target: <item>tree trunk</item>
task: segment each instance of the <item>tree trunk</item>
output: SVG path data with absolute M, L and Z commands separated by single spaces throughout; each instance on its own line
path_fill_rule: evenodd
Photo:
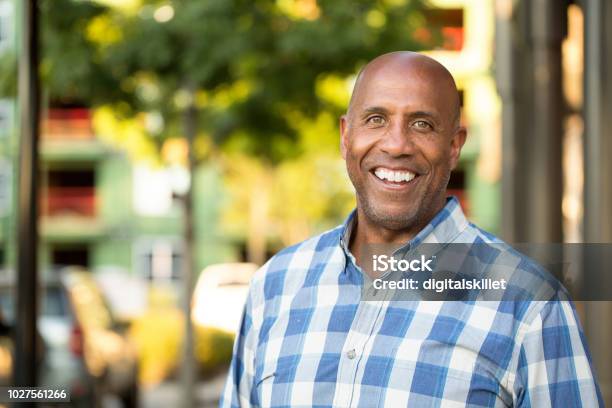
M 185 329 L 184 350 L 182 370 L 182 380 L 184 389 L 182 405 L 186 408 L 194 406 L 195 365 L 194 346 L 194 333 L 191 315 L 191 304 L 194 276 L 194 231 L 193 198 L 195 167 L 194 144 L 197 131 L 197 119 L 198 113 L 194 103 L 194 87 L 189 84 L 187 88 L 191 96 L 190 104 L 184 112 L 184 130 L 188 148 L 188 158 L 187 169 L 190 176 L 190 183 L 183 200 L 184 210 L 183 216 L 184 220 L 183 285 L 183 304 L 185 319 Z

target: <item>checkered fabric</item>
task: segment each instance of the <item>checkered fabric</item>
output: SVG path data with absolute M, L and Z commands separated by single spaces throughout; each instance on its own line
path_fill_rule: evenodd
M 572 304 L 562 295 L 547 301 L 361 301 L 363 275 L 346 246 L 353 224 L 354 212 L 344 225 L 280 252 L 258 271 L 253 278 L 224 393 L 220 402 L 221 407 L 257 406 L 270 407 L 500 407 L 505 406 L 554 407 L 603 406 L 582 331 Z M 449 198 L 445 207 L 409 244 L 454 242 L 459 243 L 502 242 L 468 222 L 455 198 Z

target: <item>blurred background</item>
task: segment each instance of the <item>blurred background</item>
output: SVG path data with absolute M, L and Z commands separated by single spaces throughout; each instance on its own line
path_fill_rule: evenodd
M 54 385 L 70 389 L 74 406 L 215 406 L 222 387 L 250 275 L 276 251 L 341 223 L 356 203 L 339 151 L 338 117 L 345 111 L 357 72 L 369 60 L 387 51 L 404 50 L 422 51 L 446 65 L 458 82 L 468 136 L 459 167 L 450 178 L 449 193 L 458 196 L 471 221 L 511 242 L 612 242 L 612 137 L 612 31 L 603 22 L 612 19 L 612 5 L 600 0 L 532 0 L 178 0 L 0 0 L 0 383 Z M 610 302 L 577 302 L 606 400 L 610 403 L 612 312 Z

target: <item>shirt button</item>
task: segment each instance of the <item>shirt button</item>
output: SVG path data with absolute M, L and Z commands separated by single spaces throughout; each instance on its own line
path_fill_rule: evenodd
M 355 349 L 352 349 L 347 352 L 347 357 L 352 360 L 353 359 L 357 356 L 356 355 Z

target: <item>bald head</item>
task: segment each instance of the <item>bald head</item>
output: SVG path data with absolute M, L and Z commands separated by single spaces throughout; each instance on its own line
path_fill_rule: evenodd
M 435 60 L 422 54 L 406 51 L 400 51 L 382 55 L 374 59 L 361 69 L 357 77 L 351 97 L 347 113 L 350 117 L 356 101 L 361 101 L 365 89 L 369 87 L 373 82 L 382 77 L 392 77 L 398 81 L 421 81 L 429 86 L 433 87 L 440 96 L 444 105 L 443 109 L 448 113 L 450 121 L 454 127 L 459 126 L 460 112 L 460 99 L 454 79 L 448 70 L 441 64 Z
M 341 151 L 346 162 L 348 174 L 356 190 L 359 224 L 368 231 L 370 242 L 404 242 L 423 228 L 445 205 L 447 187 L 451 172 L 457 165 L 467 134 L 466 129 L 459 124 L 460 101 L 455 83 L 450 73 L 438 62 L 421 54 L 406 52 L 396 52 L 378 57 L 365 66 L 359 75 L 355 85 L 347 115 L 340 117 Z

